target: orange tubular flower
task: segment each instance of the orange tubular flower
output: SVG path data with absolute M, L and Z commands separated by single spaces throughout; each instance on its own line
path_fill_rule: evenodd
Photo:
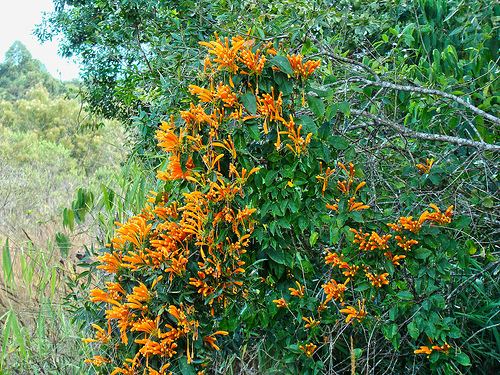
M 351 161 L 350 163 L 349 161 L 349 172 L 347 169 L 344 164 L 343 164 L 339 162 L 338 165 L 345 171 L 349 178 L 349 181 L 352 183 L 354 181 L 354 177 L 355 171 L 354 166 Z
M 438 224 L 441 225 L 446 225 L 450 223 L 451 221 L 451 216 L 453 213 L 453 206 L 448 207 L 448 208 L 444 214 L 442 214 L 438 207 L 434 204 L 430 204 L 430 207 L 434 209 L 436 212 L 427 214 L 427 219 L 433 221 Z M 431 223 L 432 226 L 435 223 Z
M 171 116 L 170 124 L 164 121 L 161 122 L 160 130 L 156 131 L 156 137 L 158 140 L 158 146 L 163 148 L 164 151 L 173 153 L 178 154 L 182 151 L 182 145 L 184 141 L 185 137 L 185 130 L 181 127 L 179 137 L 174 133 L 175 125 L 173 120 L 173 116 Z
M 313 356 L 315 349 L 316 351 L 317 346 L 310 343 L 309 345 L 308 343 L 304 349 L 304 346 L 300 345 L 299 348 L 305 353 L 307 357 L 311 358 Z
M 94 356 L 93 358 L 84 360 L 84 363 L 92 363 L 94 366 L 99 367 L 106 363 L 110 363 L 112 361 L 108 358 L 105 358 L 101 356 Z
M 354 265 L 352 266 L 345 262 L 343 262 L 339 265 L 339 269 L 340 268 L 346 269 L 346 271 L 343 271 L 343 274 L 348 277 L 354 277 L 359 269 L 359 267 Z
M 413 217 L 412 216 L 408 217 L 401 217 L 398 223 L 404 229 L 410 230 L 411 232 L 418 233 L 421 228 L 422 228 L 422 224 L 427 220 L 429 219 L 428 216 L 429 214 L 426 210 L 420 217 L 418 221 L 412 221 Z
M 82 339 L 82 341 L 87 342 L 85 343 L 94 342 L 99 342 L 105 345 L 107 345 L 109 342 L 111 338 L 111 326 L 109 320 L 108 322 L 108 328 L 107 332 L 102 328 L 96 324 L 92 324 L 92 327 L 97 330 L 95 337 L 95 339 Z
M 356 202 L 354 201 L 355 197 L 353 196 L 348 202 L 348 206 L 349 206 L 348 210 L 349 212 L 356 211 L 364 209 L 368 209 L 371 207 L 361 202 Z
M 313 328 L 320 324 L 320 321 L 317 321 L 312 318 L 303 317 L 302 320 L 306 321 L 307 322 L 305 326 L 307 328 Z
M 325 303 L 326 303 L 333 299 L 334 300 L 340 300 L 341 303 L 343 300 L 344 293 L 347 288 L 346 286 L 347 284 L 350 280 L 348 277 L 343 284 L 339 284 L 333 279 L 327 284 L 322 286 L 327 296 L 324 302 Z
M 267 123 L 269 118 L 269 122 L 274 121 L 284 121 L 282 118 L 282 107 L 283 102 L 282 97 L 283 93 L 281 91 L 275 100 L 274 87 L 271 87 L 271 94 L 263 94 L 261 98 L 256 96 L 257 102 L 257 113 L 265 118 L 264 122 L 263 127 L 265 134 L 268 134 L 268 130 Z
M 239 61 L 243 63 L 249 70 L 251 72 L 241 71 L 239 72 L 242 74 L 252 75 L 250 74 L 260 75 L 264 67 L 266 61 L 266 57 L 264 55 L 260 56 L 260 49 L 257 49 L 255 55 L 251 50 L 251 45 L 248 45 L 247 49 L 242 50 L 240 53 Z
M 317 175 L 316 178 L 319 181 L 317 182 L 323 181 L 322 188 L 322 196 L 324 196 L 326 189 L 328 185 L 328 180 L 335 170 L 334 169 L 330 169 L 328 166 L 323 177 L 322 173 L 322 164 L 320 161 L 320 175 Z
M 126 305 L 132 309 L 136 309 L 147 310 L 147 306 L 143 306 L 143 301 L 146 305 L 150 300 L 152 298 L 152 294 L 148 290 L 146 286 L 141 281 L 140 286 L 133 288 L 133 293 L 127 296 L 127 301 Z
M 340 312 L 343 313 L 348 314 L 346 321 L 348 323 L 352 321 L 353 319 L 357 319 L 360 322 L 364 319 L 367 314 L 367 313 L 364 309 L 364 305 L 365 301 L 364 298 L 362 303 L 358 299 L 358 305 L 359 309 L 357 311 L 355 307 L 349 306 L 345 309 L 341 309 Z
M 284 298 L 281 298 L 277 300 L 273 300 L 273 303 L 276 303 L 278 307 L 287 307 L 288 305 Z
M 387 279 L 388 273 L 384 273 L 380 275 L 373 274 L 369 273 L 366 274 L 366 275 L 369 280 L 371 281 L 372 285 L 376 287 L 376 288 L 380 288 L 384 285 L 389 285 L 389 281 Z
M 295 281 L 298 287 L 298 289 L 291 288 L 290 286 L 289 290 L 291 291 L 291 295 L 294 296 L 296 296 L 302 299 L 304 296 L 304 294 L 305 286 L 301 286 L 298 281 Z
M 312 132 L 308 134 L 305 139 L 300 135 L 301 130 L 302 128 L 302 124 L 295 130 L 295 124 L 291 115 L 290 115 L 290 122 L 282 121 L 287 127 L 289 131 L 284 131 L 278 132 L 278 143 L 279 141 L 279 134 L 287 134 L 289 139 L 293 141 L 294 145 L 286 144 L 286 145 L 296 156 L 300 156 L 307 153 L 307 146 L 310 142 L 312 136 Z
M 325 264 L 332 264 L 332 268 L 333 267 L 340 265 L 342 262 L 343 264 L 343 254 L 339 257 L 337 253 L 332 253 L 327 250 L 326 250 L 328 254 L 325 258 Z
M 443 344 L 445 345 L 439 346 L 432 346 L 432 347 L 433 350 L 437 350 L 443 352 L 448 355 L 449 353 L 449 349 L 452 347 L 447 343 Z
M 434 162 L 434 159 L 430 159 L 430 160 L 427 158 L 425 166 L 421 164 L 417 164 L 416 167 L 424 174 L 428 174 L 430 171 Z
M 421 346 L 420 349 L 415 350 L 414 353 L 417 354 L 425 354 L 430 355 L 432 353 L 432 349 L 427 346 Z
M 113 253 L 106 253 L 101 256 L 97 258 L 102 264 L 98 266 L 97 265 L 97 269 L 102 269 L 109 273 L 117 273 L 119 269 L 121 269 L 123 265 L 122 264 L 122 254 L 118 253 L 115 251 L 111 252 Z
M 218 351 L 220 351 L 220 348 L 215 344 L 216 338 L 213 336 L 218 335 L 228 335 L 228 332 L 224 331 L 217 331 L 212 334 L 203 338 L 204 343 L 205 342 L 211 347 Z
M 414 240 L 407 240 L 406 235 L 405 237 L 404 235 L 402 239 L 401 236 L 396 236 L 395 238 L 398 242 L 398 246 L 402 248 L 406 251 L 411 251 L 411 247 L 414 245 L 418 244 L 418 241 Z
M 296 77 L 302 76 L 304 80 L 309 78 L 317 67 L 321 66 L 321 60 L 313 61 L 307 61 L 304 65 L 302 62 L 303 56 L 299 54 L 295 55 L 295 54 L 291 56 L 287 55 L 288 59 Z
M 225 38 L 225 44 L 218 38 L 217 33 L 215 33 L 216 41 L 206 42 L 199 42 L 199 44 L 205 46 L 209 48 L 208 52 L 217 56 L 213 61 L 219 64 L 216 70 L 219 70 L 224 67 L 231 73 L 234 74 L 238 72 L 239 68 L 236 62 L 238 55 L 239 50 L 241 49 L 246 42 L 244 39 L 237 40 L 233 39 L 231 42 L 231 47 L 229 47 L 229 43 L 227 38 Z M 233 88 L 234 86 L 230 75 L 230 84 Z
M 388 251 L 383 254 L 390 260 L 391 260 L 392 264 L 395 265 L 400 265 L 399 261 L 407 257 L 404 255 L 395 255 L 394 257 L 390 251 Z

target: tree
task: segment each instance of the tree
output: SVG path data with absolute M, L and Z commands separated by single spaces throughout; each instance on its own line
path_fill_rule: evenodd
M 33 59 L 31 54 L 27 48 L 20 41 L 16 41 L 9 49 L 6 53 L 4 63 L 0 64 L 0 99 L 12 101 L 23 98 L 27 92 L 38 84 L 45 86 L 49 91 L 51 95 L 56 96 L 63 93 L 67 90 L 62 83 L 51 77 L 41 62 L 37 59 Z

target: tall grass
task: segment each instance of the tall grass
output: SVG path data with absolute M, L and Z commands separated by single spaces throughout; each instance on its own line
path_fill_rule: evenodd
M 55 249 L 51 246 L 44 249 L 34 247 L 29 243 L 24 247 L 12 249 L 6 239 L 2 248 L 2 278 L 0 282 L 0 298 L 2 302 L 0 317 L 0 345 L 2 350 L 0 357 L 0 374 L 88 374 L 83 363 L 88 354 L 87 349 L 81 339 L 81 332 L 78 326 L 69 319 L 65 308 L 61 302 L 66 293 L 64 279 L 66 271 L 60 263 L 49 260 Z

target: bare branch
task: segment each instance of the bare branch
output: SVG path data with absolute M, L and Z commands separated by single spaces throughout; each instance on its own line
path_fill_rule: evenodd
M 461 98 L 443 91 L 415 86 L 403 85 L 395 84 L 390 82 L 384 81 L 372 81 L 367 79 L 361 78 L 350 78 L 349 81 L 352 82 L 360 82 L 365 84 L 368 86 L 376 86 L 396 90 L 415 93 L 419 93 L 429 95 L 433 95 L 452 100 L 462 105 L 476 114 L 500 126 L 500 118 L 497 117 L 490 114 L 467 102 Z
M 354 109 L 351 109 L 351 114 L 364 117 L 371 119 L 377 123 L 388 126 L 397 131 L 402 135 L 410 138 L 423 140 L 445 142 L 462 146 L 466 146 L 484 150 L 500 152 L 500 146 L 458 137 L 439 134 L 432 134 L 414 131 L 404 126 L 380 117 L 368 112 Z

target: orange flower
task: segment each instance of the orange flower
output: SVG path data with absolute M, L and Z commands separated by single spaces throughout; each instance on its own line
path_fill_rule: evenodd
M 451 216 L 453 213 L 453 206 L 448 207 L 448 208 L 444 214 L 442 214 L 438 207 L 434 204 L 430 204 L 431 209 L 432 208 L 437 212 L 429 213 L 428 212 L 427 219 L 433 221 L 438 224 L 441 225 L 445 225 L 450 223 L 451 221 Z M 431 223 L 432 226 L 435 223 Z
M 87 342 L 85 343 L 94 342 L 99 342 L 105 345 L 107 345 L 109 342 L 111 338 L 111 326 L 109 320 L 108 323 L 108 328 L 107 332 L 102 328 L 96 324 L 92 324 L 92 327 L 97 330 L 96 334 L 95 335 L 95 339 L 82 339 L 82 341 Z
M 106 363 L 110 363 L 112 361 L 108 358 L 105 358 L 101 356 L 94 356 L 93 358 L 84 360 L 84 363 L 92 363 L 94 366 L 99 367 L 104 364 Z
M 335 170 L 328 167 L 327 168 L 325 171 L 324 177 L 322 174 L 322 162 L 320 162 L 320 175 L 317 175 L 316 178 L 319 181 L 317 182 L 323 181 L 322 188 L 322 196 L 324 196 L 326 188 L 327 188 L 328 184 L 328 180 Z
M 368 209 L 371 207 L 361 202 L 356 202 L 354 201 L 355 197 L 353 196 L 348 202 L 348 206 L 349 206 L 348 210 L 349 212 L 356 211 L 364 209 Z
M 152 295 L 144 284 L 141 282 L 139 286 L 133 288 L 133 293 L 127 296 L 127 301 L 126 305 L 132 309 L 136 309 L 147 310 L 147 306 L 142 305 L 143 302 L 147 304 L 151 299 Z
M 425 354 L 430 355 L 432 351 L 428 346 L 421 346 L 420 349 L 415 350 L 414 353 L 417 354 Z
M 384 273 L 380 275 L 373 274 L 369 273 L 366 274 L 366 275 L 369 280 L 371 281 L 372 285 L 376 287 L 376 288 L 380 288 L 384 285 L 389 285 L 389 281 L 387 279 L 388 273 Z
M 313 356 L 315 349 L 316 351 L 317 346 L 310 343 L 309 345 L 308 343 L 304 349 L 304 346 L 300 345 L 299 348 L 305 353 L 307 357 L 311 358 Z
M 343 164 L 339 162 L 338 165 L 345 171 L 349 178 L 349 181 L 352 182 L 354 181 L 354 177 L 355 171 L 354 166 L 351 161 L 350 163 L 349 161 L 349 172 L 347 169 L 344 164 Z
M 417 164 L 416 167 L 424 174 L 428 174 L 430 171 L 434 162 L 434 159 L 430 159 L 430 160 L 427 158 L 425 166 L 421 164 Z
M 229 45 L 228 39 L 226 36 L 224 44 L 220 39 L 215 32 L 216 41 L 206 42 L 199 42 L 199 44 L 205 46 L 209 48 L 208 52 L 217 56 L 213 61 L 219 64 L 217 71 L 224 67 L 231 73 L 237 73 L 239 69 L 236 61 L 238 52 L 246 42 L 245 40 L 232 40 L 230 48 Z
M 302 320 L 306 321 L 307 322 L 305 326 L 307 328 L 313 328 L 320 324 L 320 321 L 317 321 L 312 318 L 303 317 Z
M 334 267 L 343 263 L 343 254 L 339 257 L 337 253 L 332 253 L 327 250 L 326 250 L 328 254 L 325 258 L 325 264 L 332 264 L 332 267 Z
M 399 261 L 407 257 L 404 255 L 394 255 L 394 257 L 390 251 L 388 251 L 383 254 L 390 260 L 391 260 L 392 264 L 395 265 L 400 265 Z
M 314 70 L 321 65 L 321 60 L 313 61 L 314 60 L 307 61 L 304 65 L 302 62 L 303 56 L 299 54 L 295 55 L 295 54 L 291 56 L 287 55 L 288 59 L 296 77 L 302 76 L 304 80 L 310 77 Z
M 401 236 L 396 236 L 395 238 L 398 242 L 398 246 L 402 248 L 406 251 L 411 251 L 411 247 L 414 245 L 418 244 L 418 241 L 414 240 L 407 240 L 406 236 L 402 236 L 404 237 L 402 239 Z
M 249 74 L 247 75 L 253 74 L 260 75 L 264 67 L 266 61 L 266 57 L 264 55 L 260 56 L 260 49 L 256 50 L 255 55 L 251 50 L 251 45 L 248 45 L 247 49 L 243 49 L 240 53 L 239 61 L 246 65 L 250 72 L 240 71 L 241 74 Z
M 121 253 L 116 253 L 118 252 L 114 251 L 111 253 L 105 253 L 101 256 L 97 258 L 102 264 L 98 266 L 97 265 L 97 269 L 102 269 L 109 273 L 117 273 L 122 267 L 122 257 Z
M 426 211 L 420 216 L 418 221 L 413 221 L 413 217 L 412 216 L 408 217 L 401 217 L 398 222 L 403 229 L 406 229 L 412 231 L 410 232 L 418 233 L 421 228 L 423 223 L 430 218 L 428 218 L 429 213 Z
M 368 313 L 364 310 L 364 305 L 365 301 L 364 298 L 362 304 L 358 299 L 358 305 L 359 309 L 357 311 L 355 307 L 349 306 L 345 309 L 341 309 L 340 312 L 348 314 L 346 321 L 348 323 L 352 321 L 352 320 L 356 318 L 360 323 Z
M 164 151 L 179 154 L 183 149 L 183 145 L 185 137 L 185 131 L 182 127 L 178 136 L 174 133 L 175 127 L 172 114 L 171 118 L 170 123 L 163 121 L 161 123 L 160 130 L 156 131 L 156 137 L 158 140 L 158 146 L 163 148 Z
M 279 134 L 287 134 L 288 138 L 292 140 L 294 144 L 293 146 L 287 143 L 286 145 L 295 155 L 300 156 L 307 153 L 307 146 L 310 142 L 312 136 L 312 132 L 308 134 L 305 139 L 300 135 L 301 130 L 303 125 L 301 125 L 295 130 L 295 124 L 293 119 L 290 114 L 290 120 L 291 121 L 287 122 L 281 119 L 288 129 L 288 131 L 278 131 L 278 142 L 279 140 Z
M 304 294 L 305 286 L 301 286 L 298 281 L 295 281 L 298 287 L 298 289 L 295 289 L 290 287 L 289 290 L 291 291 L 291 295 L 294 296 L 298 296 L 299 298 L 303 298 L 304 296 Z
M 203 341 L 213 348 L 218 351 L 220 351 L 220 348 L 215 344 L 216 338 L 213 336 L 218 335 L 228 335 L 228 332 L 224 331 L 217 331 L 210 335 L 203 338 Z
M 346 271 L 343 271 L 343 274 L 348 277 L 354 277 L 359 269 L 359 267 L 354 265 L 352 266 L 345 262 L 343 262 L 339 265 L 339 269 L 340 268 L 346 269 Z
M 283 93 L 281 91 L 275 100 L 274 87 L 271 87 L 271 94 L 263 94 L 261 98 L 256 96 L 257 102 L 257 113 L 265 118 L 263 126 L 264 132 L 268 135 L 267 121 L 274 121 L 278 120 L 283 121 L 282 116 L 282 107 L 283 102 L 282 97 Z
M 347 288 L 346 286 L 347 284 L 350 280 L 348 277 L 343 284 L 339 284 L 333 279 L 327 284 L 322 286 L 327 296 L 324 302 L 325 303 L 326 303 L 333 299 L 334 300 L 340 300 L 341 303 L 343 300 L 344 293 Z
M 273 303 L 276 303 L 278 307 L 287 307 L 288 305 L 284 298 L 281 298 L 277 300 L 273 300 Z
M 448 355 L 449 353 L 449 349 L 452 347 L 447 343 L 443 344 L 445 345 L 439 346 L 432 346 L 432 349 L 435 350 L 441 351 Z

